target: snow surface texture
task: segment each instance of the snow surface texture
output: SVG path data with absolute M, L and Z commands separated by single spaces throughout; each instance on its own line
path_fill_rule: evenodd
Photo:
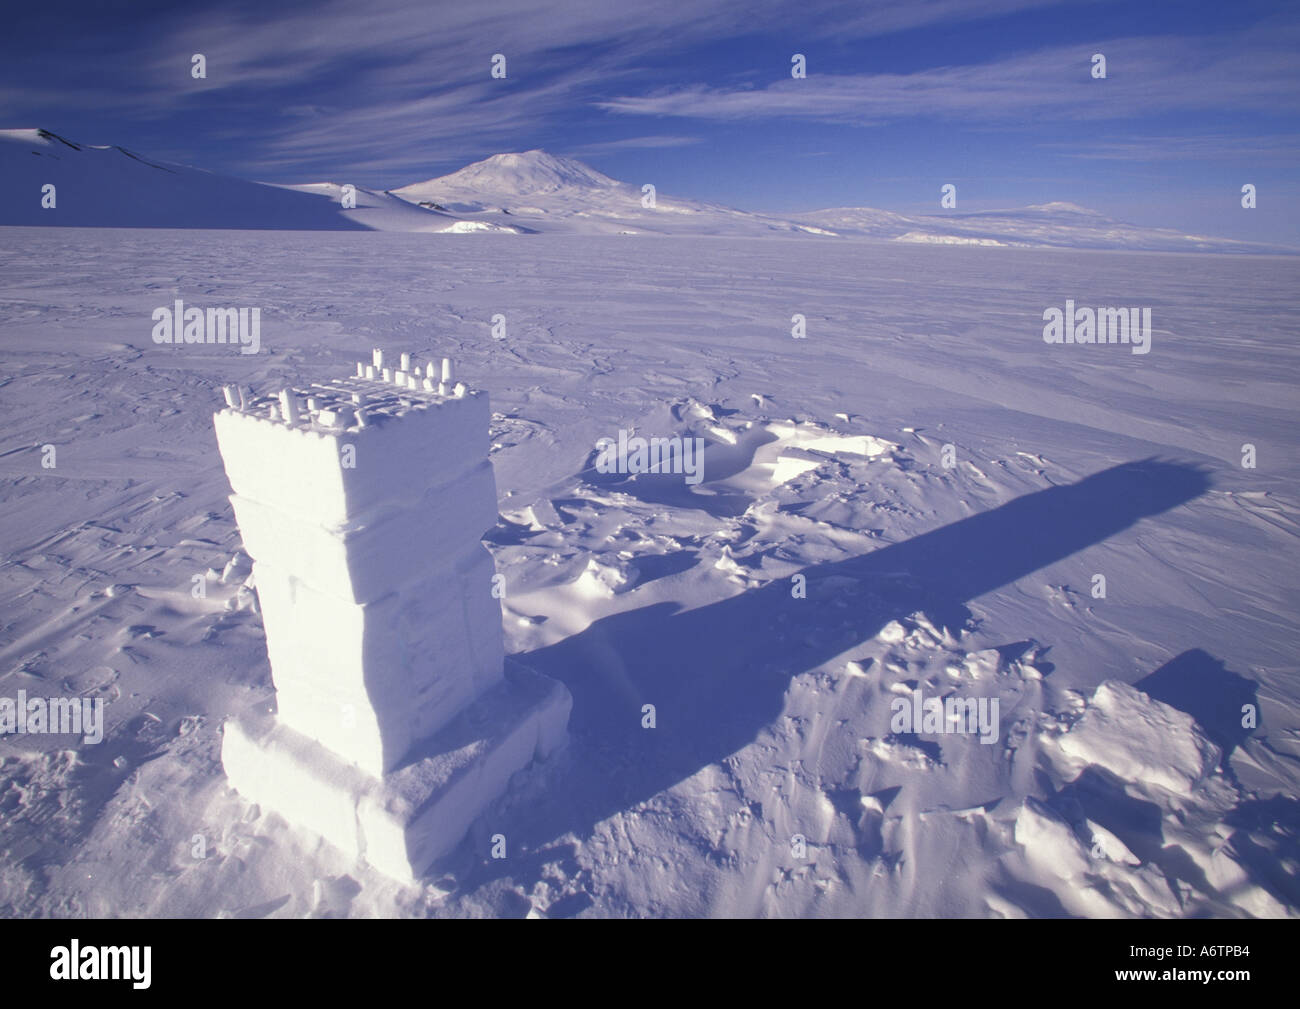
M 441 177 L 382 193 L 354 186 L 355 209 L 343 209 L 343 182 L 321 182 L 290 186 L 268 186 L 145 157 L 115 146 L 92 147 L 37 129 L 0 130 L 0 181 L 13 193 L 32 193 L 30 201 L 10 200 L 0 206 L 0 225 L 409 231 L 472 234 L 526 235 L 535 233 L 646 235 L 809 236 L 821 239 L 852 238 L 906 243 L 1185 251 L 1290 252 L 1294 250 L 1125 224 L 1070 203 L 1054 203 L 1015 210 L 906 216 L 870 208 L 843 208 L 785 215 L 755 213 L 656 192 L 653 206 L 647 206 L 643 184 L 617 181 L 576 160 L 538 150 L 496 155 Z M 38 197 L 47 183 L 56 185 L 57 207 L 43 210 Z
M 1296 915 L 1300 721 L 1295 652 L 1298 523 L 1295 383 L 1300 376 L 1295 260 L 762 239 L 552 237 L 440 243 L 421 235 L 126 232 L 12 229 L 0 247 L 5 363 L 3 418 L 3 697 L 17 692 L 105 697 L 108 735 L 97 747 L 66 737 L 12 736 L 0 741 L 0 908 L 20 914 L 337 915 Z M 228 788 L 219 763 L 221 721 L 273 697 L 263 629 L 210 424 L 224 383 L 273 393 L 289 379 L 329 380 L 374 346 L 456 359 L 464 380 L 493 390 L 490 450 L 502 519 L 486 539 L 504 583 L 505 650 L 572 692 L 571 743 L 540 779 L 517 783 L 420 886 L 400 886 L 245 803 Z M 179 297 L 193 305 L 262 305 L 262 353 L 150 342 L 150 311 Z M 1081 304 L 1151 304 L 1152 353 L 1042 342 L 1042 310 L 1071 296 Z M 596 441 L 621 432 L 705 439 L 704 480 L 596 472 Z M 999 738 L 894 731 L 892 701 L 923 695 L 1000 702 Z M 807 315 L 808 339 L 790 338 L 793 312 Z M 58 447 L 57 468 L 40 467 L 44 444 Z

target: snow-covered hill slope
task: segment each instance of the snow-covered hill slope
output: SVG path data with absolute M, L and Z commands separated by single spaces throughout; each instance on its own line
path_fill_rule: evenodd
M 397 198 L 357 189 L 357 210 L 342 210 L 337 186 L 284 187 L 267 185 L 144 157 L 117 146 L 85 146 L 42 129 L 0 130 L 0 182 L 7 196 L 0 204 L 0 225 L 305 230 L 441 230 L 456 222 L 454 218 L 425 211 Z M 43 207 L 48 186 L 53 185 L 53 208 Z
M 345 185 L 329 182 L 322 182 L 276 187 L 296 192 L 320 196 L 327 200 L 332 214 L 370 230 L 381 231 L 454 232 L 457 227 L 466 223 L 452 215 L 413 206 L 408 202 L 390 194 L 356 186 L 352 186 L 355 205 L 352 209 L 341 209 Z
M 846 235 L 864 236 L 910 243 L 1131 250 L 1268 253 L 1295 252 L 1269 245 L 1185 234 L 1174 230 L 1130 225 L 1071 203 L 1055 202 L 1011 210 L 907 216 L 869 208 L 836 208 L 794 215 L 800 220 Z

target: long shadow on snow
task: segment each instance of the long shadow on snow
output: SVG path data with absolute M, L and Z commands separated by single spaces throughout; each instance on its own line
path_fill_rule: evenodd
M 1154 516 L 1192 500 L 1209 489 L 1209 478 L 1197 467 L 1151 459 L 1115 466 L 1073 484 L 1025 495 L 1002 506 L 856 558 L 806 567 L 808 598 L 794 599 L 787 579 L 682 613 L 664 603 L 606 617 L 567 639 L 518 658 L 567 684 L 573 695 L 571 786 L 540 810 L 526 830 L 534 844 L 571 830 L 585 834 L 596 822 L 651 797 L 746 746 L 780 716 L 784 692 L 793 677 L 874 636 L 890 620 L 922 609 L 951 626 L 965 618 L 965 603 L 1121 532 L 1142 518 Z M 656 729 L 641 729 L 643 703 L 656 705 Z

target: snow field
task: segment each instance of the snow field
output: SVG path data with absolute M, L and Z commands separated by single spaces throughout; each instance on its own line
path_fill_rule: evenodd
M 38 232 L 6 252 L 4 320 L 12 379 L 5 385 L 3 639 L 5 689 L 104 691 L 109 736 L 64 767 L 60 740 L 5 742 L 2 904 L 22 913 L 347 914 L 1294 915 L 1299 704 L 1294 688 L 1295 490 L 1293 266 L 1283 260 L 921 247 L 820 251 L 820 243 L 547 238 L 542 254 L 514 241 L 438 254 L 412 236 L 173 236 Z M 504 585 L 505 650 L 570 688 L 573 739 L 540 792 L 515 784 L 419 886 L 398 886 L 234 798 L 220 774 L 218 727 L 230 713 L 272 702 L 260 616 L 236 603 L 244 566 L 216 578 L 241 546 L 210 428 L 225 383 L 275 394 L 290 375 L 337 376 L 376 345 L 456 360 L 461 375 L 493 391 L 490 445 L 503 520 L 486 537 Z M 1155 307 L 1151 355 L 1074 355 L 1041 342 L 1041 311 L 1067 291 L 1090 304 L 1120 303 L 1138 288 Z M 191 302 L 264 304 L 263 353 L 248 359 L 148 344 L 148 313 L 177 290 Z M 704 483 L 590 473 L 593 445 L 618 431 L 706 438 Z M 890 702 L 913 692 L 1000 700 L 1000 740 L 892 732 Z M 896 446 L 874 455 L 780 443 L 782 426 Z M 620 592 L 581 594 L 575 585 L 590 565 L 627 576 Z M 1221 752 L 1216 770 L 1199 777 L 1197 732 Z M 35 446 L 58 443 L 59 467 L 43 472 Z M 809 340 L 790 340 L 791 312 L 808 313 Z M 212 571 L 205 599 L 191 595 L 192 576 Z M 496 832 L 509 838 L 505 861 L 487 855 Z M 774 479 L 781 452 L 803 471 Z M 1240 465 L 1245 442 L 1258 447 L 1257 469 Z M 504 340 L 490 335 L 496 312 L 509 320 Z M 656 729 L 641 728 L 643 705 L 655 705 Z M 1258 708 L 1255 729 L 1240 725 L 1246 703 Z

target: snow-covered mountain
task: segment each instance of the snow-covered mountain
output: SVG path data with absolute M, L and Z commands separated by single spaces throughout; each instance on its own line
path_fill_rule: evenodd
M 414 192 L 422 187 L 440 184 L 449 189 L 458 188 L 472 191 L 507 193 L 513 196 L 533 194 L 553 194 L 571 190 L 598 189 L 618 190 L 627 186 L 577 160 L 555 156 L 539 149 L 522 153 L 499 154 L 467 166 L 449 175 L 405 188 Z
M 339 198 L 340 187 L 331 185 L 288 187 L 267 185 L 141 156 L 121 147 L 83 145 L 42 129 L 0 130 L 0 179 L 9 198 L 0 203 L 0 225 L 308 230 L 443 230 L 457 222 L 447 215 L 435 214 L 388 195 L 357 188 L 355 210 L 343 210 Z M 53 185 L 53 208 L 47 208 L 49 189 Z
M 518 153 L 498 154 L 447 175 L 395 189 L 394 194 L 428 209 L 438 209 L 482 223 L 540 232 L 753 235 L 773 233 L 796 234 L 828 234 L 818 226 L 654 192 L 652 202 L 642 183 L 634 184 L 614 180 L 580 161 L 537 150 Z

